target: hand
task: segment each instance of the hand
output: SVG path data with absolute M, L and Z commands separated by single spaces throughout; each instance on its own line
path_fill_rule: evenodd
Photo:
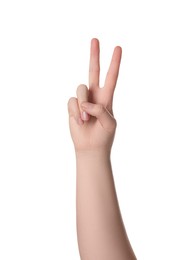
M 103 88 L 99 88 L 100 61 L 99 63 L 99 41 L 96 39 L 92 39 L 91 44 L 90 56 L 89 75 L 89 90 L 86 85 L 80 85 L 77 89 L 77 98 L 73 97 L 69 99 L 68 103 L 69 121 L 70 130 L 76 152 L 92 151 L 103 150 L 110 152 L 114 138 L 116 127 L 116 120 L 114 117 L 112 107 L 114 91 L 115 89 L 119 72 L 119 68 L 121 59 L 122 51 L 121 47 L 117 46 L 114 50 L 111 62 L 106 78 L 105 83 Z

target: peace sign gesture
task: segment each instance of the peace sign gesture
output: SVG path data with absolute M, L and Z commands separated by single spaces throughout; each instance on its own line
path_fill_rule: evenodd
M 95 38 L 91 40 L 90 60 L 89 71 L 89 88 L 85 85 L 79 85 L 76 92 L 77 98 L 73 97 L 69 99 L 68 103 L 69 119 L 70 130 L 71 134 L 74 144 L 76 152 L 81 151 L 88 151 L 103 150 L 110 151 L 113 142 L 116 126 L 116 121 L 113 115 L 112 105 L 113 101 L 114 92 L 116 85 L 119 72 L 122 50 L 119 46 L 115 47 L 112 57 L 110 65 L 106 77 L 104 87 L 100 88 L 99 83 L 100 70 L 99 53 L 100 52 L 99 45 L 99 41 Z

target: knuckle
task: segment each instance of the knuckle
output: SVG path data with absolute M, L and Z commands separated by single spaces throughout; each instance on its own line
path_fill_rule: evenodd
M 71 103 L 75 101 L 73 100 L 76 98 L 73 97 L 69 98 L 68 103 L 69 104 L 67 104 L 69 108 L 71 104 Z
M 114 117 L 113 119 L 113 127 L 114 129 L 117 128 L 117 121 Z
M 77 88 L 76 92 L 77 96 L 80 95 L 78 94 L 87 89 L 87 86 L 84 84 L 80 84 Z
M 82 84 L 78 86 L 76 92 L 76 93 L 78 100 L 78 101 L 82 102 L 80 101 L 87 101 L 88 99 L 89 92 L 87 86 L 83 84 Z
M 75 97 L 71 97 L 68 101 L 67 106 L 69 115 L 73 114 L 72 113 L 72 109 L 73 105 L 76 101 L 76 98 Z
M 107 130 L 108 130 L 108 132 L 113 134 L 115 131 L 117 127 L 117 122 L 115 118 L 112 118 L 112 119 Z
M 97 109 L 99 115 L 100 115 L 106 112 L 106 110 L 105 108 L 102 104 L 98 104 Z

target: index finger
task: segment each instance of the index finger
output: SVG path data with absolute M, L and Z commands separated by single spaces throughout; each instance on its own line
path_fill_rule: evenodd
M 100 54 L 99 40 L 95 38 L 94 37 L 91 41 L 90 59 L 89 66 L 89 88 L 94 88 L 99 86 L 99 81 L 100 69 L 99 52 Z

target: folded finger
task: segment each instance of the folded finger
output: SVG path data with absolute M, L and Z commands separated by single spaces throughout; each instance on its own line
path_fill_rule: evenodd
M 87 121 L 88 121 L 90 117 L 88 113 L 84 111 L 81 107 L 81 103 L 86 101 L 87 103 L 88 99 L 89 91 L 86 85 L 82 84 L 80 85 L 79 85 L 76 92 L 79 106 L 79 108 L 82 120 Z
M 110 132 L 114 130 L 116 127 L 116 121 L 115 119 L 107 109 L 106 107 L 105 107 L 101 104 L 95 104 L 88 102 L 83 102 L 81 106 L 92 116 L 96 117 L 99 121 L 103 128 Z
M 76 120 L 77 124 L 82 125 L 83 123 L 82 119 L 81 118 L 79 107 L 77 98 L 73 97 L 69 99 L 68 104 L 68 109 L 69 117 L 73 117 Z

